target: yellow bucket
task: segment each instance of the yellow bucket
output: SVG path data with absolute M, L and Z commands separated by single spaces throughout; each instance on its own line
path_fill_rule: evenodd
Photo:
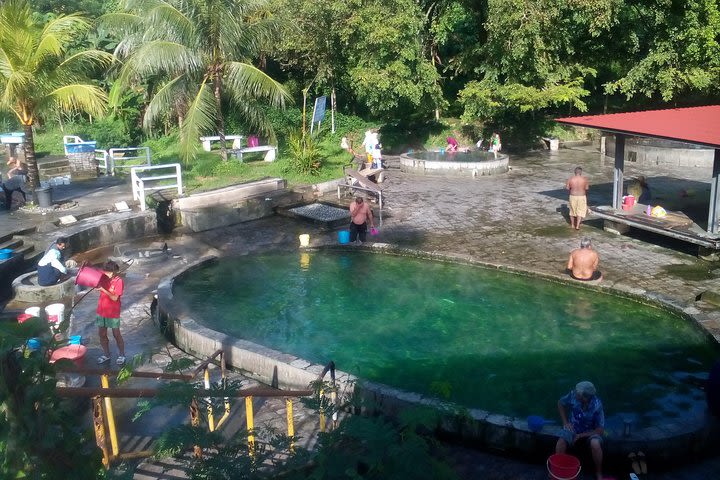
M 307 247 L 309 246 L 310 238 L 309 234 L 303 234 L 299 235 L 300 246 L 303 247 Z

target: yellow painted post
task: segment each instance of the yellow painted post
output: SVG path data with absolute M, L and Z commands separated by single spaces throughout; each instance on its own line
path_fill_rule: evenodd
M 294 450 L 294 442 L 292 439 L 294 436 L 294 428 L 293 407 L 293 403 L 291 398 L 286 398 L 286 407 L 287 423 L 288 427 L 287 432 L 289 438 L 291 439 L 289 447 L 291 452 L 295 451 Z
M 250 456 L 254 454 L 254 437 L 253 433 L 254 427 L 254 418 L 253 409 L 252 396 L 247 396 L 245 401 L 246 405 L 246 420 L 248 435 L 248 444 Z
M 111 400 L 108 396 L 104 398 L 106 410 L 106 415 L 108 424 L 108 428 L 110 436 L 111 447 L 113 456 L 117 456 L 119 453 L 119 448 L 117 434 Z M 109 377 L 106 373 L 101 376 L 101 384 L 104 389 L 109 389 Z
M 319 401 L 320 409 L 319 407 L 320 423 L 320 430 L 321 432 L 325 432 L 326 426 L 326 420 L 324 412 L 323 399 L 324 395 L 324 391 L 322 388 L 319 392 Z
M 110 468 L 110 455 L 108 451 L 108 441 L 105 430 L 105 417 L 103 414 L 103 406 L 101 397 L 92 397 L 94 433 L 95 432 L 97 446 L 101 449 L 103 456 L 102 463 L 106 470 Z
M 207 413 L 208 411 L 208 421 L 209 429 L 211 432 L 215 430 L 215 425 L 212 405 L 211 402 L 212 400 L 209 398 L 205 398 L 208 402 Z M 204 373 L 204 385 L 206 390 L 210 390 L 209 368 L 205 366 Z

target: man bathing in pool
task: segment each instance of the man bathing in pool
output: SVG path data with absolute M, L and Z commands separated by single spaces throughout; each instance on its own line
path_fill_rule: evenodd
M 602 274 L 597 269 L 599 262 L 599 255 L 592 249 L 591 240 L 588 238 L 583 238 L 580 244 L 580 248 L 576 249 L 571 252 L 567 266 L 567 271 L 573 279 L 583 281 L 602 280 Z

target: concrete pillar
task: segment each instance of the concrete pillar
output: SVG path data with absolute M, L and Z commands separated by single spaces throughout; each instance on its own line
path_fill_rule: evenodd
M 707 231 L 711 233 L 718 233 L 718 212 L 720 208 L 720 149 L 714 149 L 714 155 L 713 170 L 711 184 L 711 190 L 709 206 L 708 224 Z
M 622 204 L 623 186 L 624 179 L 623 175 L 624 167 L 625 142 L 626 136 L 622 134 L 616 134 L 615 139 L 615 154 L 614 177 L 612 207 L 615 209 L 620 209 Z

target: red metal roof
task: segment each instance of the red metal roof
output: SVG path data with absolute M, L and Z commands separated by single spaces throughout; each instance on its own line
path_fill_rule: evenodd
M 572 125 L 599 129 L 611 132 L 637 136 L 661 138 L 720 148 L 720 105 L 708 106 L 610 114 L 560 118 L 556 119 L 557 122 Z

